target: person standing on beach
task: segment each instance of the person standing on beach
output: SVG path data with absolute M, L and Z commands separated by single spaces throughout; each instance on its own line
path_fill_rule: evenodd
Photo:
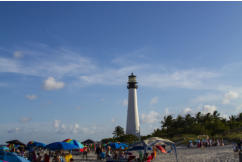
M 102 151 L 101 146 L 100 144 L 99 144 L 96 149 L 97 159 L 98 160 L 100 160 L 100 155 Z
M 69 153 L 65 155 L 65 162 L 70 162 L 70 159 L 72 159 L 72 155 L 69 151 Z
M 41 157 L 40 153 L 37 153 L 37 157 L 36 162 L 41 162 Z
M 111 147 L 109 146 L 107 147 L 106 156 L 107 158 L 111 158 Z
M 50 162 L 50 158 L 48 154 L 46 153 L 45 152 L 44 158 L 44 162 Z
M 153 147 L 154 159 L 156 159 L 156 154 L 157 150 L 156 152 L 156 146 L 154 145 Z
M 88 158 L 88 152 L 90 151 L 89 146 L 85 146 L 83 149 L 83 160 L 85 155 L 86 159 Z

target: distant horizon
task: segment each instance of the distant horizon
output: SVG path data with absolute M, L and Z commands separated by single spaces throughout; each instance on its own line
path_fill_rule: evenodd
M 105 137 L 111 137 L 115 126 L 120 125 L 125 129 L 126 125 L 128 92 L 127 87 L 128 75 L 133 72 L 137 77 L 138 86 L 137 93 L 141 134 L 145 135 L 160 127 L 160 122 L 165 115 L 183 115 L 187 113 L 195 113 L 199 111 L 206 113 L 218 110 L 225 119 L 242 111 L 242 76 L 241 72 L 242 64 L 242 2 L 0 2 L 1 35 L 0 40 L 0 108 L 1 112 L 0 125 L 0 143 L 13 139 L 18 139 L 24 142 L 32 140 L 48 143 L 63 140 L 67 138 L 84 140 L 89 138 L 95 140 L 99 140 Z

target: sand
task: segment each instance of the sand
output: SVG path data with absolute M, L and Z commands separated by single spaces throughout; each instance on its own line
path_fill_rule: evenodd
M 236 153 L 233 152 L 233 146 L 231 145 L 227 145 L 225 146 L 221 146 L 205 148 L 189 148 L 191 149 L 185 148 L 177 148 L 178 161 L 181 162 L 237 162 L 239 161 L 239 157 L 238 152 Z M 165 154 L 159 153 L 158 152 L 157 157 L 154 161 L 155 162 L 176 162 L 174 153 Z M 74 158 L 75 162 L 81 162 L 79 161 L 85 162 L 90 161 L 94 161 L 99 162 L 96 160 L 96 155 L 93 153 L 89 153 L 89 160 L 86 160 L 82 159 L 82 156 L 74 156 Z

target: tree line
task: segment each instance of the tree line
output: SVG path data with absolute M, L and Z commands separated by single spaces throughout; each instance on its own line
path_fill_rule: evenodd
M 164 116 L 164 117 L 161 121 L 161 128 L 156 129 L 150 134 L 146 136 L 142 136 L 141 139 L 145 139 L 149 137 L 160 137 L 165 138 L 174 139 L 174 137 L 181 137 L 185 135 L 192 135 L 196 136 L 201 135 L 207 135 L 211 137 L 218 136 L 225 136 L 232 133 L 236 134 L 236 138 L 242 138 L 242 112 L 237 115 L 231 115 L 228 119 L 221 117 L 219 111 L 215 111 L 212 113 L 203 113 L 199 112 L 193 115 L 187 114 L 183 116 L 179 115 L 175 117 L 171 115 Z M 125 135 L 124 130 L 121 126 L 116 126 L 113 132 L 113 138 L 106 138 L 102 140 L 103 143 L 110 142 L 121 142 L 132 143 L 139 140 L 139 138 L 133 135 Z
M 161 136 L 165 137 L 170 138 L 184 134 L 204 135 L 208 135 L 212 137 L 216 135 L 225 135 L 231 132 L 232 131 L 241 130 L 242 126 L 242 112 L 237 115 L 233 115 L 229 117 L 229 119 L 220 116 L 220 112 L 219 114 L 217 110 L 212 113 L 208 113 L 204 114 L 200 112 L 196 113 L 195 115 L 187 114 L 184 116 L 179 115 L 175 118 L 171 115 L 165 116 L 161 122 L 161 129 L 156 129 L 152 134 L 152 136 Z

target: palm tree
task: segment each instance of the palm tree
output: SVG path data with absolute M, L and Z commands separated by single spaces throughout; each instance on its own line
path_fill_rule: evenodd
M 115 129 L 112 134 L 115 136 L 113 137 L 119 137 L 123 135 L 124 135 L 124 129 L 120 126 L 116 126 Z

